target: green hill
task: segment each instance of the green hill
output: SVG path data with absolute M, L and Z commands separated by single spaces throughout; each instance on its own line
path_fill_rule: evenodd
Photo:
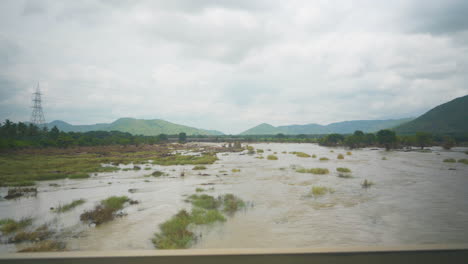
M 413 134 L 417 132 L 428 132 L 434 134 L 464 134 L 468 133 L 468 95 L 460 97 L 436 107 L 412 121 L 397 127 L 395 130 L 398 134 Z
M 357 130 L 360 130 L 364 132 L 375 132 L 381 129 L 392 128 L 412 120 L 414 118 L 404 118 L 402 119 L 380 120 L 361 120 L 347 121 L 334 123 L 324 126 L 325 125 L 314 124 L 298 125 L 280 126 L 276 127 L 265 123 L 252 128 L 241 133 L 241 135 L 272 135 L 280 133 L 292 135 L 303 134 L 327 134 L 334 133 L 347 134 L 352 133 Z
M 172 123 L 164 120 L 159 119 L 149 120 L 130 118 L 121 118 L 109 124 L 105 123 L 90 125 L 72 125 L 62 121 L 56 120 L 46 125 L 49 129 L 56 125 L 61 130 L 67 132 L 73 131 L 74 132 L 101 131 L 116 131 L 127 132 L 136 135 L 143 135 L 152 136 L 162 134 L 167 134 L 172 135 L 184 132 L 188 135 L 223 135 L 223 133 L 215 130 L 205 130 Z

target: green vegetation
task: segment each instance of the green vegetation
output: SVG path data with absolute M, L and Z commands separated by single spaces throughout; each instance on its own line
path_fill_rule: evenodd
M 293 154 L 294 154 L 298 157 L 306 158 L 311 157 L 309 154 L 302 152 L 293 152 Z
M 400 134 L 413 134 L 420 131 L 435 134 L 459 135 L 466 134 L 468 130 L 468 118 L 466 108 L 468 104 L 468 95 L 457 98 L 451 101 L 438 106 L 417 118 L 396 128 L 396 132 Z
M 304 168 L 300 168 L 295 170 L 297 171 L 295 172 L 304 173 L 310 173 L 320 175 L 328 174 L 329 172 L 330 171 L 326 168 L 314 168 L 308 169 Z
M 312 158 L 316 158 L 317 157 L 314 153 L 312 156 Z
M 42 241 L 34 244 L 33 246 L 22 249 L 17 252 L 46 252 L 63 251 L 65 248 L 65 244 L 62 242 L 60 242 L 52 240 L 45 240 L 47 241 Z
M 22 220 L 16 221 L 12 219 L 0 219 L 0 231 L 4 234 L 8 234 L 22 229 L 32 224 L 32 218 L 23 218 Z
M 264 153 L 264 150 L 262 149 L 257 149 L 257 151 L 256 149 L 257 153 Z
M 90 211 L 86 211 L 80 215 L 80 220 L 86 222 L 90 222 L 99 225 L 106 222 L 113 220 L 117 211 L 122 209 L 125 203 L 131 200 L 126 196 L 113 196 L 104 200 L 92 210 Z
M 342 154 L 338 154 L 337 157 L 337 159 L 344 159 L 344 155 Z
M 278 157 L 274 155 L 268 155 L 267 158 L 269 160 L 278 160 Z
M 235 173 L 242 171 L 239 169 L 235 169 L 235 168 L 231 170 L 234 174 Z
M 197 225 L 210 224 L 218 221 L 222 222 L 226 221 L 226 218 L 217 210 L 205 210 L 197 208 L 194 208 L 191 213 L 191 219 L 190 219 L 192 223 Z
M 46 239 L 52 235 L 52 232 L 48 229 L 47 225 L 43 225 L 30 232 L 24 231 L 20 231 L 17 233 L 15 235 L 10 241 L 16 243 L 27 241 L 34 242 L 41 241 Z
M 262 156 L 258 156 L 254 158 L 258 159 L 264 159 L 264 157 Z
M 361 184 L 362 188 L 368 188 L 372 186 L 373 185 L 375 184 L 371 181 L 368 181 L 366 178 Z
M 59 205 L 54 211 L 58 213 L 61 213 L 66 212 L 76 207 L 85 203 L 86 202 L 85 199 L 79 199 L 77 200 L 73 200 L 71 203 L 63 205 Z
M 338 176 L 340 178 L 352 178 L 352 175 L 348 173 L 339 173 Z
M 338 167 L 336 170 L 339 172 L 345 173 L 349 173 L 352 171 L 348 168 Z
M 444 159 L 443 162 L 450 163 L 455 163 L 456 161 L 456 160 L 452 158 L 447 158 L 449 159 Z
M 151 175 L 151 176 L 158 177 L 165 175 L 164 172 L 158 170 L 154 171 Z
M 385 150 L 389 150 L 394 147 L 397 141 L 397 138 L 395 132 L 391 130 L 379 130 L 377 134 L 377 141 L 387 149 Z
M 460 159 L 459 158 L 458 163 L 462 163 L 468 165 L 468 159 Z
M 88 175 L 90 174 L 84 173 L 78 173 L 76 174 L 72 174 L 68 175 L 68 178 L 71 179 L 82 179 L 91 177 Z
M 311 189 L 311 190 L 310 194 L 316 197 L 324 195 L 328 193 L 333 193 L 336 191 L 333 189 L 328 187 L 320 186 L 313 186 Z
M 318 160 L 323 161 L 327 161 L 330 159 L 326 157 L 322 157 Z
M 203 192 L 206 190 L 202 188 L 196 188 L 196 190 L 194 191 L 199 192 Z
M 203 170 L 207 169 L 206 166 L 200 165 L 198 165 L 194 167 L 193 166 L 192 170 Z
M 163 249 L 179 249 L 188 248 L 191 242 L 195 240 L 195 234 L 187 229 L 191 221 L 191 216 L 186 210 L 180 210 L 177 214 L 167 221 L 160 225 L 160 233 L 156 233 L 152 241 L 156 248 Z
M 245 207 L 245 202 L 243 201 L 239 198 L 232 194 L 226 194 L 217 198 L 221 201 L 221 202 L 223 206 L 223 211 L 229 213 L 233 213 L 237 211 L 241 208 Z
M 387 158 L 386 157 L 382 157 L 382 160 L 387 160 Z
M 345 154 L 349 155 L 352 155 L 352 152 L 348 152 Z

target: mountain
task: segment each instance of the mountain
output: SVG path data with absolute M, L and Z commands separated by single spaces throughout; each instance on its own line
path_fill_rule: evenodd
M 143 135 L 152 136 L 162 134 L 167 134 L 172 135 L 184 132 L 188 135 L 223 135 L 223 133 L 215 130 L 205 130 L 172 123 L 164 120 L 159 119 L 149 120 L 130 118 L 121 118 L 111 123 L 102 123 L 91 125 L 72 125 L 62 121 L 58 120 L 48 123 L 47 126 L 49 129 L 56 125 L 59 130 L 67 132 L 73 131 L 74 132 L 101 131 L 116 131 L 127 132 L 136 135 Z
M 357 130 L 360 130 L 364 132 L 375 132 L 381 129 L 392 128 L 412 120 L 414 118 L 404 118 L 402 119 L 378 120 L 361 120 L 347 121 L 334 123 L 324 126 L 325 125 L 314 124 L 298 125 L 280 126 L 276 127 L 265 123 L 252 128 L 241 133 L 241 135 L 271 135 L 280 133 L 293 135 L 302 134 L 327 134 L 334 133 L 347 134 L 352 133 Z
M 413 134 L 417 132 L 428 132 L 434 134 L 464 134 L 468 133 L 468 95 L 466 95 L 440 105 L 430 110 L 424 114 L 410 122 L 399 126 L 394 130 L 399 134 Z

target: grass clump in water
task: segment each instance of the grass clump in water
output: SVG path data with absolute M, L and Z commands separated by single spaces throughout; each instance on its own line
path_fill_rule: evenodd
M 328 187 L 320 186 L 313 186 L 311 190 L 310 195 L 312 195 L 316 197 L 324 195 L 328 193 L 333 193 L 336 191 L 333 189 Z
M 352 178 L 352 175 L 351 174 L 339 173 L 338 177 L 343 178 Z
M 193 166 L 192 170 L 203 170 L 207 169 L 206 166 L 200 165 L 198 165 L 194 167 Z
M 210 224 L 218 221 L 222 222 L 226 221 L 226 218 L 217 210 L 211 209 L 213 210 L 205 210 L 197 208 L 194 208 L 191 213 L 190 219 L 193 224 L 199 225 L 206 224 Z
M 352 155 L 352 152 L 348 152 L 345 154 L 349 155 Z
M 387 158 L 386 157 L 382 157 L 382 160 L 387 160 Z
M 312 158 L 316 158 L 317 157 L 314 153 L 312 156 Z
M 151 174 L 152 175 L 150 176 L 159 177 L 164 175 L 164 172 L 157 170 L 155 171 Z
M 337 157 L 337 159 L 344 159 L 344 155 L 342 154 L 338 154 Z
M 267 158 L 269 160 L 278 160 L 278 157 L 274 155 L 268 155 Z
M 51 240 L 45 240 L 47 241 L 42 241 L 34 244 L 33 246 L 22 249 L 17 252 L 46 252 L 63 251 L 65 248 L 65 244 L 62 242 Z
M 257 151 L 256 149 L 257 153 L 264 153 L 264 150 L 262 149 L 257 149 Z
M 310 173 L 320 175 L 328 174 L 329 172 L 330 171 L 326 168 L 312 168 L 308 169 L 304 168 L 300 168 L 295 170 L 297 171 L 295 172 L 304 173 Z
M 339 167 L 335 169 L 339 172 L 345 173 L 349 173 L 352 171 L 348 168 Z
M 156 233 L 152 241 L 156 248 L 161 249 L 179 249 L 188 248 L 193 240 L 196 238 L 194 233 L 188 230 L 188 227 L 191 222 L 191 217 L 189 213 L 185 210 L 180 210 L 177 214 L 167 221 L 160 225 L 160 233 Z
M 193 206 L 199 207 L 205 209 L 216 209 L 221 205 L 221 201 L 220 201 L 212 196 L 205 194 L 197 195 L 195 194 L 188 197 L 187 201 L 191 202 Z
M 294 154 L 298 157 L 307 158 L 312 156 L 308 154 L 303 152 L 294 152 Z
M 458 163 L 462 163 L 468 165 L 468 159 L 460 159 L 459 158 Z
M 323 161 L 327 161 L 330 159 L 326 157 L 322 157 L 318 160 Z
M 241 208 L 245 207 L 245 202 L 239 198 L 232 194 L 226 194 L 224 195 L 219 197 L 219 198 L 222 202 L 223 206 L 223 211 L 229 213 L 233 213 L 237 211 Z
M 254 158 L 258 159 L 264 159 L 264 157 L 262 156 L 258 156 Z
M 231 171 L 234 173 L 240 172 L 242 170 L 238 169 L 232 169 Z
M 34 231 L 29 232 L 23 231 L 18 232 L 9 242 L 17 243 L 27 241 L 35 242 L 37 241 L 41 241 L 46 239 L 52 235 L 52 232 L 48 229 L 47 225 L 42 225 L 34 230 Z
M 12 219 L 0 219 L 0 231 L 4 234 L 8 234 L 22 229 L 32 224 L 32 218 L 23 218 L 22 220 L 16 221 Z
M 457 161 L 455 159 L 451 158 L 447 159 L 444 159 L 443 162 L 450 163 L 454 163 Z
M 196 188 L 196 190 L 194 191 L 199 192 L 203 192 L 206 190 L 202 188 Z
M 55 210 L 55 212 L 60 213 L 66 212 L 73 209 L 74 208 L 85 203 L 86 202 L 85 199 L 80 199 L 76 200 L 73 200 L 71 203 L 63 205 L 59 205 Z
M 131 200 L 126 196 L 113 196 L 101 201 L 100 205 L 96 206 L 92 211 L 86 211 L 80 215 L 80 220 L 86 222 L 90 222 L 99 225 L 106 222 L 113 220 L 116 212 L 124 207 L 124 204 Z
M 372 186 L 373 185 L 375 184 L 373 182 L 366 179 L 361 183 L 362 188 L 368 188 Z

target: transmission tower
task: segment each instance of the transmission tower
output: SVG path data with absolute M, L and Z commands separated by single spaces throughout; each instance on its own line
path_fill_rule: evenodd
M 31 123 L 32 123 L 38 126 L 42 126 L 45 125 L 45 120 L 42 108 L 41 101 L 41 95 L 39 86 L 38 82 L 36 89 L 36 90 L 33 94 L 33 102 L 31 119 Z

